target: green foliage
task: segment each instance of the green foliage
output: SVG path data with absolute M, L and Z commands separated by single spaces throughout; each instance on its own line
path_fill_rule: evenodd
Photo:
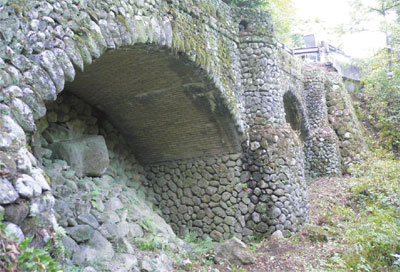
M 195 255 L 210 257 L 212 254 L 211 250 L 216 244 L 217 243 L 213 242 L 211 238 L 207 238 L 206 240 L 200 239 L 198 238 L 198 234 L 195 232 L 186 232 L 186 234 L 183 240 L 192 247 L 192 253 Z
M 201 260 L 202 266 L 203 267 L 211 266 L 214 262 L 215 253 L 213 249 L 217 243 L 212 241 L 212 239 L 208 237 L 208 238 L 204 240 L 198 237 L 198 234 L 195 232 L 191 232 L 187 231 L 183 239 L 188 249 L 185 251 L 185 256 L 180 257 L 188 258 L 192 261 L 196 261 L 196 262 Z M 193 268 L 186 268 L 185 270 L 193 271 Z
M 372 57 L 364 62 L 362 66 L 363 74 L 362 80 L 364 87 L 360 92 L 361 106 L 364 112 L 360 114 L 364 122 L 368 124 L 379 137 L 379 143 L 389 150 L 399 153 L 400 145 L 400 127 L 398 126 L 400 119 L 400 78 L 399 49 L 400 33 L 399 14 L 400 2 L 397 0 L 375 0 L 369 1 L 353 0 L 351 1 L 353 8 L 352 23 L 343 27 L 343 33 L 367 31 L 377 31 L 383 33 L 386 37 L 386 46 Z M 370 21 L 375 21 L 377 26 L 374 29 L 368 28 Z
M 140 239 L 137 245 L 138 248 L 143 251 L 155 251 L 159 250 L 164 251 L 168 246 L 164 238 L 155 236 L 150 236 Z
M 363 69 L 364 73 L 363 78 L 364 88 L 360 91 L 359 96 L 361 101 L 360 105 L 361 107 L 358 113 L 364 122 L 370 125 L 379 137 L 379 143 L 387 149 L 396 152 L 400 151 L 400 128 L 398 125 L 400 121 L 400 65 L 394 61 L 391 72 L 386 68 L 387 56 L 387 52 L 383 51 L 371 59 L 363 65 Z
M 266 9 L 270 12 L 274 26 L 274 31 L 277 38 L 282 42 L 289 46 L 294 46 L 296 42 L 300 41 L 295 39 L 299 37 L 292 34 L 293 30 L 292 28 L 295 24 L 296 17 L 296 13 L 294 4 L 292 0 L 274 0 L 272 1 L 267 1 L 266 6 L 265 4 Z
M 318 241 L 331 251 L 330 257 L 320 259 L 319 266 L 322 270 L 308 269 L 311 271 L 399 271 L 400 237 L 400 181 L 399 177 L 400 169 L 400 161 L 393 160 L 394 155 L 381 150 L 381 154 L 373 153 L 369 159 L 360 165 L 353 166 L 348 170 L 353 177 L 342 180 L 343 184 L 337 185 L 339 198 L 324 200 L 327 196 L 322 196 L 324 201 L 317 206 L 322 217 L 311 226 L 313 229 L 318 228 L 324 230 L 327 241 Z M 307 234 L 311 241 L 311 234 L 307 227 Z
M 100 210 L 100 206 L 99 204 L 101 192 L 97 189 L 92 191 L 92 196 L 90 202 L 92 206 L 93 207 L 98 210 Z
M 265 5 L 266 1 L 267 0 L 224 0 L 222 1 L 233 7 L 235 6 L 238 7 L 242 7 L 255 8 L 260 7 Z
M 342 257 L 348 269 L 352 271 L 383 271 L 383 269 L 394 269 L 396 260 L 395 255 L 400 253 L 400 216 L 398 212 L 400 205 L 400 181 L 399 177 L 400 169 L 400 162 L 393 160 L 376 156 L 368 160 L 365 164 L 351 168 L 350 171 L 355 177 L 351 182 L 351 193 L 356 206 L 342 214 L 345 224 L 345 231 L 343 238 L 349 246 L 346 249 Z
M 66 235 L 66 232 L 64 228 L 58 225 L 57 224 L 54 228 L 54 232 L 52 232 L 52 239 L 50 239 L 48 243 L 45 247 L 45 250 L 49 253 L 52 258 L 59 261 L 63 263 L 65 263 L 67 258 L 68 258 L 68 254 L 66 250 L 62 241 L 62 237 Z
M 292 0 L 222 0 L 231 6 L 253 8 L 257 8 L 267 10 L 271 15 L 274 26 L 274 30 L 275 34 L 280 41 L 289 45 L 293 45 L 292 38 L 291 29 L 295 19 L 295 8 Z
M 33 237 L 28 238 L 22 242 L 18 243 L 11 239 L 5 230 L 5 226 L 2 222 L 3 218 L 0 218 L 0 271 L 27 271 L 50 272 L 56 272 L 61 271 L 61 264 L 51 256 L 50 251 L 54 249 L 52 247 L 48 247 L 41 249 L 34 248 L 29 246 L 32 241 Z
M 61 265 L 53 259 L 46 250 L 42 249 L 36 249 L 32 247 L 28 247 L 32 240 L 32 236 L 19 244 L 19 248 L 21 253 L 18 257 L 18 262 L 19 266 L 22 271 L 61 271 Z
M 146 232 L 151 234 L 152 233 L 157 229 L 157 225 L 156 224 L 151 217 L 146 217 L 140 224 L 140 225 Z

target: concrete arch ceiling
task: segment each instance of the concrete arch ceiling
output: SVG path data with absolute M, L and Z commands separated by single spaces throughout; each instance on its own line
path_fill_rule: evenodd
M 98 60 L 86 67 L 84 72 L 78 72 L 73 82 L 66 84 L 65 90 L 71 92 L 102 111 L 113 124 L 124 134 L 138 159 L 143 163 L 149 163 L 209 155 L 236 152 L 240 150 L 239 136 L 230 112 L 223 101 L 220 92 L 207 77 L 204 72 L 184 56 L 177 55 L 168 49 L 150 45 L 136 45 L 106 52 Z

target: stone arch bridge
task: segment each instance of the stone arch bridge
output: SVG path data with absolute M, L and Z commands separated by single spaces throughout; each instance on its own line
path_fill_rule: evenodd
M 0 192 L 0 205 L 7 210 L 19 199 L 29 201 L 32 212 L 54 223 L 56 219 L 53 210 L 56 179 L 43 166 L 47 159 L 55 158 L 67 161 L 79 176 L 100 176 L 111 171 L 108 167 L 113 158 L 110 145 L 102 149 L 100 140 L 94 143 L 94 153 L 76 155 L 70 144 L 82 141 L 85 146 L 91 146 L 88 136 L 102 134 L 102 129 L 80 130 L 76 120 L 96 127 L 91 114 L 97 111 L 97 119 L 109 122 L 127 143 L 125 148 L 137 158 L 131 164 L 140 165 L 143 184 L 154 193 L 154 201 L 177 234 L 190 229 L 219 240 L 234 234 L 242 238 L 255 233 L 270 234 L 279 229 L 287 236 L 297 231 L 308 218 L 306 188 L 307 177 L 341 174 L 350 165 L 362 159 L 360 155 L 365 148 L 359 126 L 349 97 L 338 74 L 324 66 L 307 66 L 277 47 L 269 14 L 255 10 L 230 8 L 220 0 L 118 0 L 110 1 L 81 0 L 41 1 L 5 0 L 0 8 Z M 26 216 L 17 220 L 7 219 L 24 230 Z M 82 171 L 82 165 L 95 158 L 95 164 Z M 78 111 L 78 100 L 91 106 Z M 86 148 L 78 148 L 77 153 L 87 153 Z M 83 155 L 79 164 L 74 159 Z

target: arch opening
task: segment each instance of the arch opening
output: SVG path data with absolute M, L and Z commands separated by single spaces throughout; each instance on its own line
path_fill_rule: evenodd
M 65 89 L 105 113 L 107 119 L 124 135 L 140 162 L 144 164 L 203 156 L 236 152 L 240 151 L 240 144 L 238 132 L 230 112 L 224 102 L 220 92 L 206 76 L 203 71 L 188 60 L 181 56 L 177 56 L 171 51 L 154 46 L 144 45 L 109 51 L 82 72 L 78 73 L 74 81 L 66 85 Z
M 307 129 L 304 111 L 300 103 L 297 98 L 294 94 L 290 92 L 286 92 L 283 97 L 283 98 L 285 113 L 286 122 L 290 125 L 292 129 L 299 132 L 300 139 L 304 142 L 308 135 L 308 131 Z
M 248 22 L 246 20 L 242 20 L 239 24 L 239 31 L 246 31 L 248 27 Z

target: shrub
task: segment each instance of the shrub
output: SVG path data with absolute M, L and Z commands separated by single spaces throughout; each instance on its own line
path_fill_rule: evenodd
M 29 246 L 32 241 L 33 237 L 28 238 L 19 244 L 8 236 L 10 235 L 5 230 L 5 226 L 2 222 L 2 218 L 0 218 L 0 271 L 8 271 L 12 272 L 21 271 L 55 272 L 61 271 L 61 266 L 50 254 L 47 249 L 37 249 Z
M 349 222 L 346 226 L 346 231 L 343 237 L 350 246 L 343 255 L 349 269 L 353 271 L 382 271 L 382 269 L 395 269 L 396 263 L 396 254 L 400 253 L 400 213 L 399 215 L 400 199 L 400 162 L 383 157 L 375 156 L 368 160 L 365 164 L 351 168 L 350 172 L 356 177 L 352 179 L 350 187 L 353 199 L 357 205 L 352 209 L 358 212 L 350 214 L 346 217 Z

